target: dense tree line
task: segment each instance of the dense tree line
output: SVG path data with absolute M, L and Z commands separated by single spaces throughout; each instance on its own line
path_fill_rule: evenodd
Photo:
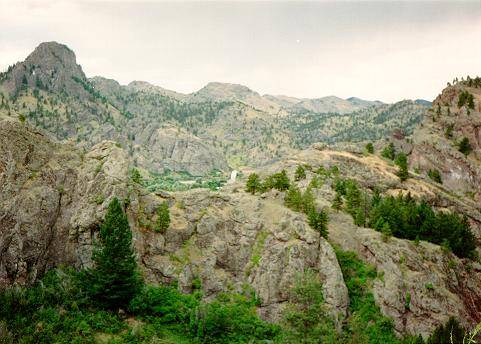
M 339 208 L 339 199 L 343 199 L 345 203 L 344 209 L 352 215 L 356 225 L 371 227 L 388 235 L 392 234 L 395 237 L 412 240 L 423 240 L 444 246 L 460 257 L 472 257 L 475 251 L 475 238 L 466 217 L 453 213 L 434 211 L 432 207 L 424 201 L 418 202 L 408 193 L 404 197 L 401 193 L 397 197 L 391 196 L 381 196 L 377 190 L 371 194 L 361 190 L 355 181 L 338 179 L 334 185 L 337 195 L 333 207 Z

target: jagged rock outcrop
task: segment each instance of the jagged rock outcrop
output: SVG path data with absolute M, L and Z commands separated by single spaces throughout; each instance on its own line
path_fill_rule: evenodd
M 154 284 L 178 280 L 180 289 L 190 292 L 195 279 L 199 279 L 205 296 L 209 298 L 222 291 L 243 290 L 248 286 L 261 298 L 260 314 L 266 319 L 277 320 L 299 273 L 308 268 L 317 271 L 324 284 L 326 302 L 333 314 L 340 319 L 346 316 L 348 297 L 341 271 L 331 246 L 307 225 L 305 217 L 267 199 L 261 199 L 235 190 L 236 186 L 221 192 L 202 190 L 170 194 L 164 193 L 150 194 L 129 180 L 129 156 L 113 142 L 103 141 L 86 153 L 70 145 L 53 142 L 46 134 L 12 120 L 0 120 L 0 282 L 0 286 L 32 283 L 48 269 L 63 264 L 85 267 L 91 265 L 91 254 L 95 237 L 109 201 L 114 197 L 129 201 L 126 208 L 134 235 L 134 244 L 146 280 Z M 157 208 L 164 199 L 170 203 L 172 224 L 165 234 L 155 233 Z
M 414 133 L 412 138 L 414 148 L 409 160 L 410 165 L 413 169 L 417 169 L 424 173 L 434 170 L 439 171 L 444 185 L 457 194 L 472 197 L 476 202 L 481 202 L 481 89 L 467 86 L 466 82 L 462 82 L 455 85 L 447 87 L 436 99 L 430 112 L 422 124 Z M 473 108 L 471 109 L 465 104 L 460 107 L 458 103 L 461 92 L 467 92 L 473 96 Z M 467 156 L 458 150 L 458 144 L 463 138 L 467 138 L 473 151 Z
M 91 252 L 91 240 L 106 208 L 106 201 L 114 195 L 125 198 L 127 190 L 126 183 L 128 167 L 127 155 L 112 142 L 105 142 L 95 146 L 87 155 L 72 146 L 55 143 L 44 133 L 10 120 L 0 120 L 0 253 L 0 285 L 32 283 L 48 269 L 61 264 L 73 264 L 79 266 L 89 263 Z
M 375 267 L 379 275 L 372 287 L 376 303 L 384 314 L 392 318 L 397 333 L 421 334 L 426 337 L 440 324 L 445 323 L 450 316 L 455 316 L 466 326 L 472 327 L 481 320 L 481 265 L 476 260 L 460 259 L 451 253 L 444 252 L 440 246 L 421 241 L 418 245 L 411 241 L 394 238 L 385 241 L 381 234 L 372 229 L 356 227 L 350 215 L 330 210 L 335 193 L 330 184 L 333 180 L 327 180 L 326 184 L 315 192 L 318 206 L 329 209 L 329 241 L 344 250 L 353 252 L 365 262 Z M 440 209 L 458 212 L 468 216 L 473 233 L 479 238 L 481 233 L 481 206 L 468 197 L 455 197 L 449 189 L 430 180 L 414 174 L 405 182 L 401 182 L 396 175 L 397 167 L 376 156 L 312 148 L 267 168 L 264 173 L 269 174 L 282 169 L 286 169 L 292 180 L 297 166 L 302 165 L 312 166 L 313 171 L 322 166 L 328 169 L 333 166 L 338 166 L 341 177 L 353 179 L 367 189 L 379 188 L 383 193 L 395 195 L 410 192 L 413 197 L 425 200 L 433 206 Z M 307 170 L 307 179 L 299 183 L 300 188 L 306 188 L 309 180 L 315 175 Z
M 166 282 L 179 278 L 181 289 L 190 292 L 194 278 L 200 278 L 205 296 L 210 297 L 221 291 L 232 290 L 241 290 L 249 284 L 261 299 L 260 311 L 265 319 L 279 320 L 283 304 L 288 300 L 289 291 L 302 271 L 308 268 L 318 272 L 324 284 L 324 292 L 327 305 L 339 317 L 345 316 L 348 302 L 347 290 L 332 247 L 307 225 L 304 217 L 287 209 L 280 204 L 240 192 L 224 191 L 216 193 L 205 190 L 187 192 L 174 194 L 171 203 L 175 202 L 171 209 L 172 226 L 166 232 L 163 239 L 152 244 L 152 234 L 142 238 L 148 240 L 140 246 L 140 255 L 151 282 Z M 144 206 L 146 213 L 153 209 Z
M 87 79 L 81 68 L 76 62 L 75 53 L 65 45 L 54 42 L 44 42 L 39 45 L 25 60 L 14 65 L 7 79 L 3 85 L 10 95 L 15 95 L 21 90 L 29 87 L 34 88 L 46 89 L 52 92 L 75 94 L 79 94 L 84 96 L 89 95 L 79 82 Z M 75 77 L 80 81 L 74 81 Z
M 421 334 L 427 338 L 436 326 L 447 321 L 450 316 L 454 316 L 462 321 L 465 327 L 470 327 L 481 320 L 481 265 L 477 262 L 462 260 L 450 253 L 445 253 L 440 246 L 435 245 L 425 242 L 420 242 L 417 246 L 414 242 L 393 238 L 382 240 L 382 234 L 369 229 L 354 226 L 351 217 L 345 214 L 331 213 L 329 231 L 331 240 L 345 250 L 353 251 L 362 259 L 377 268 L 378 276 L 373 285 L 373 293 L 377 304 L 383 313 L 393 319 L 395 329 L 399 333 Z

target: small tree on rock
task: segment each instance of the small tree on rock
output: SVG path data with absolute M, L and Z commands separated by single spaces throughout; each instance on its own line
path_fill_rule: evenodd
M 370 142 L 366 144 L 365 148 L 367 152 L 367 153 L 372 154 L 374 153 L 374 147 L 372 143 Z
M 463 137 L 463 139 L 459 142 L 458 146 L 458 150 L 466 156 L 472 151 L 472 148 L 468 138 L 467 137 Z
M 246 191 L 252 194 L 254 194 L 258 191 L 261 190 L 262 186 L 260 179 L 258 174 L 254 173 L 251 173 L 248 178 L 247 182 L 246 183 Z
M 170 213 L 168 204 L 165 200 L 157 210 L 157 215 L 158 215 L 156 231 L 161 233 L 165 233 L 165 232 L 168 228 L 170 225 Z
M 332 203 L 332 208 L 336 210 L 337 211 L 341 210 L 343 204 L 342 195 L 338 192 L 336 192 L 336 194 Z
M 308 222 L 311 228 L 317 231 L 321 234 L 322 237 L 327 238 L 328 236 L 328 226 L 327 228 L 328 220 L 328 215 L 326 211 L 322 210 L 323 211 L 312 210 L 308 215 Z

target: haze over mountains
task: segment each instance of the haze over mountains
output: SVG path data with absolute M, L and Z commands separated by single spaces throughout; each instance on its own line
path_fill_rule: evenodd
M 378 101 L 367 101 L 356 98 L 343 99 L 333 96 L 314 99 L 301 99 L 285 96 L 261 95 L 245 86 L 212 82 L 193 94 L 182 94 L 136 80 L 125 86 L 113 80 L 100 77 L 87 78 L 76 61 L 74 52 L 64 45 L 53 42 L 41 43 L 24 61 L 14 65 L 1 75 L 1 89 L 12 98 L 8 106 L 10 111 L 25 116 L 27 120 L 47 130 L 60 139 L 69 139 L 88 147 L 105 139 L 115 140 L 128 149 L 140 167 L 150 171 L 181 170 L 200 175 L 216 170 L 224 170 L 241 166 L 255 166 L 320 141 L 332 143 L 374 141 L 384 137 L 395 128 L 402 128 L 408 135 L 421 119 L 426 107 L 426 102 L 404 101 L 389 105 Z

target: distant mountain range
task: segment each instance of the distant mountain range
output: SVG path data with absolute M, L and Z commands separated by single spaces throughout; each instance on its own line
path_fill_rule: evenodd
M 140 81 L 121 86 L 117 81 L 98 76 L 88 79 L 77 62 L 74 52 L 66 46 L 55 42 L 41 43 L 23 62 L 17 63 L 0 75 L 1 110 L 13 116 L 22 116 L 30 123 L 46 130 L 62 140 L 71 140 L 86 148 L 103 140 L 113 140 L 126 147 L 138 166 L 150 171 L 182 170 L 201 175 L 216 169 L 223 170 L 244 165 L 254 166 L 280 158 L 286 154 L 306 147 L 316 142 L 334 143 L 347 141 L 360 142 L 385 138 L 393 129 L 400 128 L 409 134 L 422 117 L 429 102 L 420 100 L 386 104 L 379 101 L 368 101 L 353 97 L 345 99 L 333 96 L 311 99 L 284 96 L 262 95 L 242 85 L 213 82 L 194 93 L 184 94 L 169 90 Z

